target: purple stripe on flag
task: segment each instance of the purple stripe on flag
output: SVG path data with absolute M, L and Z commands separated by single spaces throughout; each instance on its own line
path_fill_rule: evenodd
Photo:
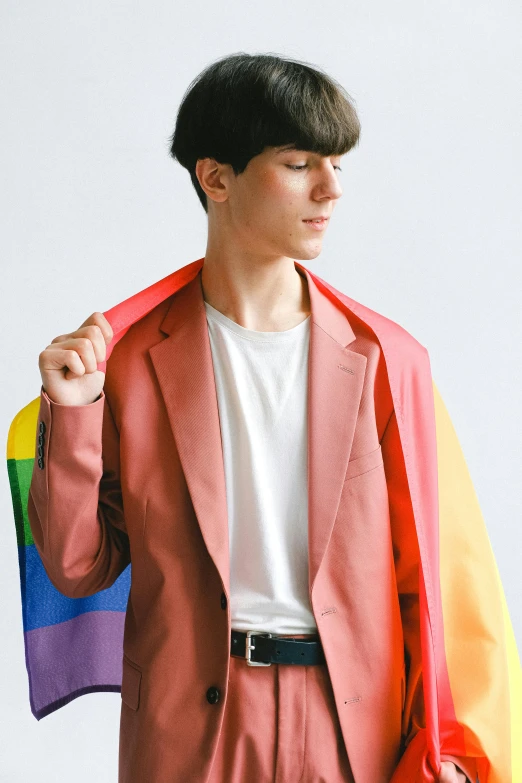
M 29 677 L 30 700 L 32 713 L 38 720 L 81 695 L 88 692 L 121 691 L 123 643 L 125 612 L 103 611 L 91 611 L 64 622 L 25 632 L 26 665 Z

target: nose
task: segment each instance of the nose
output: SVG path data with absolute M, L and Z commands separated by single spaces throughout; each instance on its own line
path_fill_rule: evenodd
M 318 190 L 322 199 L 337 200 L 342 196 L 343 191 L 338 179 L 336 170 L 333 165 L 327 164 L 322 170 L 320 182 L 317 187 Z

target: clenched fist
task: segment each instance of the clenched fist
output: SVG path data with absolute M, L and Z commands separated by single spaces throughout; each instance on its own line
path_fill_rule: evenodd
M 39 366 L 44 390 L 52 401 L 64 405 L 85 405 L 93 402 L 99 397 L 104 385 L 105 373 L 97 369 L 97 363 L 105 361 L 106 355 L 106 345 L 112 340 L 113 330 L 102 312 L 95 312 L 74 332 L 57 336 L 39 355 Z

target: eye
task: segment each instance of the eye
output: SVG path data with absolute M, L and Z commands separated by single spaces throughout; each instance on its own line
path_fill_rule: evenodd
M 299 171 L 307 167 L 307 164 L 299 165 L 286 164 L 288 168 L 293 169 L 291 170 Z M 333 167 L 339 171 L 342 171 L 342 168 L 339 166 L 335 166 Z

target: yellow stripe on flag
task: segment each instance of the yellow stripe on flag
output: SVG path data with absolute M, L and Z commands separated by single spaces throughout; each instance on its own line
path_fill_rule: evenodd
M 448 412 L 436 386 L 433 382 L 435 409 L 438 471 L 440 573 L 445 653 L 456 718 L 462 727 L 467 756 L 487 756 L 491 766 L 487 783 L 522 783 L 521 769 L 522 717 L 522 670 L 504 593 L 495 557 L 464 455 Z
M 9 429 L 7 443 L 7 459 L 12 459 L 21 460 L 35 457 L 36 437 L 36 432 L 40 403 L 40 397 L 39 396 L 19 411 L 12 421 Z

